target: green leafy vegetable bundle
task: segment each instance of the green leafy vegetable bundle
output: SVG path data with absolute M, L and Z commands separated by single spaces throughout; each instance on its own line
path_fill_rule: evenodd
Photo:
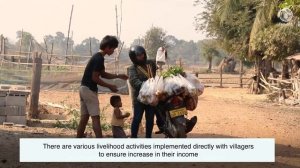
M 183 68 L 176 66 L 172 66 L 174 67 L 170 67 L 167 71 L 163 72 L 161 76 L 164 78 L 170 77 L 172 76 L 176 76 L 180 74 L 180 75 L 184 76 L 184 73 Z

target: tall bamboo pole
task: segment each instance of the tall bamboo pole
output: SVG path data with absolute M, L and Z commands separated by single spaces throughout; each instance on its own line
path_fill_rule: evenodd
M 69 43 L 68 45 L 69 41 L 70 30 L 72 18 L 73 10 L 74 5 L 72 5 L 70 18 L 69 21 L 68 31 L 67 42 L 66 52 L 65 53 L 66 57 L 65 64 L 67 64 L 67 59 L 68 51 L 68 47 Z
M 117 36 L 119 39 L 119 31 L 118 22 L 118 18 L 117 5 L 115 5 L 116 19 L 116 30 Z
M 32 36 L 30 39 L 30 43 L 27 56 L 27 63 L 29 63 L 30 56 L 32 49 Z M 27 70 L 28 66 L 28 64 L 26 67 Z
M 23 28 L 21 32 L 21 37 L 20 42 L 19 51 L 18 64 L 18 68 L 20 68 L 20 59 L 22 46 L 23 36 Z M 13 57 L 13 59 L 14 59 L 14 58 Z

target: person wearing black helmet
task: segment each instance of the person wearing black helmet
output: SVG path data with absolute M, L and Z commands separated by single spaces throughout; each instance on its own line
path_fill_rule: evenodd
M 132 96 L 133 109 L 134 113 L 131 128 L 131 137 L 133 138 L 137 138 L 138 131 L 140 122 L 141 122 L 143 115 L 143 114 L 145 110 L 146 124 L 146 138 L 151 138 L 152 136 L 153 125 L 154 115 L 156 111 L 155 108 L 149 105 L 146 105 L 138 101 L 137 98 L 143 82 L 149 79 L 150 78 L 155 77 L 157 68 L 155 62 L 151 60 L 147 60 L 147 55 L 145 50 L 144 47 L 136 45 L 131 47 L 129 52 L 129 56 L 133 64 L 129 67 L 128 71 L 129 75 L 129 82 L 131 86 Z M 160 120 L 161 119 L 157 116 L 156 116 L 158 120 Z M 158 121 L 158 126 L 161 121 Z
M 81 110 L 80 108 L 81 113 L 79 125 L 77 129 L 77 138 L 85 137 L 84 132 L 90 116 L 91 116 L 92 120 L 92 124 L 93 128 L 96 138 L 102 138 L 102 132 L 100 122 L 100 113 L 98 95 L 98 90 L 97 85 L 101 85 L 101 86 L 109 88 L 113 92 L 118 92 L 117 86 L 113 84 L 107 83 L 99 78 L 101 76 L 102 78 L 111 79 L 119 78 L 124 80 L 128 80 L 128 76 L 124 74 L 117 75 L 108 73 L 105 71 L 104 60 L 104 55 L 112 55 L 114 51 L 117 47 L 119 42 L 115 36 L 111 36 L 107 35 L 102 40 L 100 44 L 100 51 L 93 55 L 89 61 L 85 69 L 82 79 L 79 93 L 80 97 L 80 102 Z

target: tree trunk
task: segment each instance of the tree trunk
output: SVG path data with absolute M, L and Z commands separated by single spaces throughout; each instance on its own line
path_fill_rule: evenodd
M 282 79 L 289 79 L 289 72 L 288 61 L 287 60 L 283 60 L 282 63 Z
M 255 94 L 259 94 L 261 90 L 260 87 L 259 82 L 260 84 L 260 77 L 261 67 L 262 57 L 260 56 L 256 56 L 256 83 Z
M 269 59 L 265 59 L 261 61 L 263 62 L 262 63 L 261 70 L 263 75 L 266 80 L 267 80 L 269 76 L 271 71 L 272 71 L 272 61 Z
M 261 81 L 260 79 L 262 76 L 267 80 L 269 76 L 271 71 L 272 71 L 272 61 L 269 59 L 261 59 L 264 58 L 260 55 L 256 56 L 256 85 L 255 92 L 256 94 L 260 94 L 263 88 L 260 85 Z
M 211 72 L 212 66 L 212 59 L 209 59 L 209 62 L 208 71 Z

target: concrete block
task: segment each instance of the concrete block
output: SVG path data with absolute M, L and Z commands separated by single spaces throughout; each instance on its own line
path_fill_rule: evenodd
M 30 88 L 26 86 L 18 85 L 5 85 L 1 84 L 0 86 L 0 90 L 24 90 L 22 91 L 26 90 L 29 90 Z
M 1 91 L 0 89 L 0 97 L 6 97 L 7 93 L 7 91 Z
M 27 90 L 27 87 L 25 86 L 17 85 L 13 87 L 14 90 L 18 90 L 23 91 Z
M 9 90 L 9 92 L 7 94 L 15 96 L 27 96 L 31 93 L 30 92 L 29 90 Z
M 9 85 L 0 85 L 0 89 L 3 90 L 7 90 L 11 89 L 11 86 Z
M 13 122 L 15 124 L 19 124 L 26 125 L 27 122 L 26 117 L 27 116 L 7 116 L 6 118 L 6 122 Z
M 17 125 L 14 125 L 14 127 L 22 128 L 26 128 L 26 125 L 19 124 L 15 124 Z
M 0 107 L 0 116 L 2 116 L 6 115 L 6 107 Z
M 0 96 L 0 107 L 5 106 L 6 102 L 6 97 L 4 97 Z
M 5 109 L 5 115 L 10 116 L 25 116 L 26 114 L 25 106 L 6 106 Z
M 4 127 L 5 126 L 9 126 L 10 127 L 14 125 L 14 123 L 10 122 L 3 122 Z
M 21 95 L 18 96 L 14 95 L 10 95 L 10 94 L 6 96 L 6 106 L 25 106 L 26 104 L 27 96 Z
M 2 126 L 3 122 L 6 122 L 6 116 L 0 116 L 0 123 Z

